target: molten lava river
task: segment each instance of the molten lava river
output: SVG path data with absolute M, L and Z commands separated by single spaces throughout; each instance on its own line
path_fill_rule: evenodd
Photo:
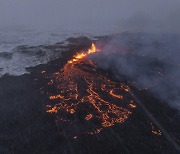
M 116 125 L 124 123 L 132 114 L 132 112 L 136 107 L 135 102 L 132 97 L 130 93 L 131 90 L 129 86 L 124 83 L 117 82 L 112 80 L 110 76 L 104 70 L 97 69 L 96 64 L 92 60 L 88 60 L 87 55 L 97 52 L 95 44 L 93 44 L 90 50 L 77 53 L 72 60 L 69 60 L 61 70 L 52 74 L 49 78 L 48 86 L 53 87 L 51 92 L 49 92 L 49 102 L 46 108 L 46 112 L 55 116 L 56 122 L 60 132 L 64 133 L 76 138 L 80 135 L 85 134 L 93 135 L 101 132 L 108 127 L 112 127 Z

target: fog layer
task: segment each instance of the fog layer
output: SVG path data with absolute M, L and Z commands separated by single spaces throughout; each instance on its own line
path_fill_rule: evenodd
M 29 1 L 19 0 L 0 0 L 0 27 L 24 27 L 46 29 L 60 29 L 67 28 L 80 31 L 85 30 L 90 33 L 94 29 L 102 30 L 100 29 L 110 30 L 114 32 L 132 31 L 171 32 L 175 33 L 180 32 L 180 20 L 179 16 L 180 12 L 180 0 L 127 0 L 95 0 L 91 1 L 87 0 L 33 0 Z

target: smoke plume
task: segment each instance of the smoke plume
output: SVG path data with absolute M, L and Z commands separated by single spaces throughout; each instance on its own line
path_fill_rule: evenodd
M 179 61 L 180 53 L 180 36 L 173 34 L 165 34 L 135 33 L 123 33 L 118 35 L 113 36 L 108 43 L 104 46 L 103 51 L 93 56 L 93 58 L 97 63 L 99 67 L 105 69 L 109 70 L 114 73 L 119 80 L 121 80 L 122 76 L 129 80 L 130 83 L 135 86 L 139 89 L 145 89 L 149 90 L 152 94 L 163 102 L 167 102 L 171 106 L 180 109 L 180 65 Z

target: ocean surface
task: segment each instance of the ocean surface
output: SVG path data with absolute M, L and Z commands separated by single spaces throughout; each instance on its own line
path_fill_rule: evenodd
M 17 76 L 22 74 L 27 73 L 26 68 L 35 66 L 37 65 L 46 63 L 51 60 L 58 58 L 61 54 L 55 54 L 54 56 L 54 52 L 43 49 L 43 46 L 48 45 L 50 45 L 59 42 L 63 42 L 65 46 L 68 44 L 65 40 L 70 37 L 87 36 L 85 37 L 91 38 L 94 36 L 106 34 L 110 34 L 111 32 L 104 31 L 103 29 L 99 30 L 84 30 L 74 31 L 66 29 L 60 30 L 40 30 L 24 28 L 1 28 L 0 26 L 0 77 L 5 74 L 13 75 Z M 20 49 L 22 50 L 22 47 L 33 47 L 35 46 L 41 46 L 41 48 L 37 48 L 40 50 L 45 53 L 40 56 L 32 51 L 27 51 L 29 52 L 25 54 L 22 52 L 17 51 Z M 91 34 L 87 33 L 87 31 L 91 31 Z

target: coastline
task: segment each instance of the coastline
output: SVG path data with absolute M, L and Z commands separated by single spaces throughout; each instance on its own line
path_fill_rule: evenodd
M 55 122 L 55 117 L 45 112 L 45 107 L 50 98 L 45 94 L 41 94 L 40 88 L 48 83 L 44 77 L 44 73 L 47 75 L 60 70 L 65 65 L 68 60 L 70 60 L 75 53 L 80 50 L 89 48 L 92 41 L 88 39 L 82 38 L 77 39 L 72 37 L 69 41 L 77 43 L 73 43 L 69 46 L 67 51 L 62 52 L 61 57 L 46 64 L 42 64 L 28 69 L 30 73 L 19 76 L 15 76 L 5 75 L 0 78 L 0 86 L 1 84 L 0 93 L 0 133 L 0 153 L 79 153 L 106 153 L 135 152 L 139 153 L 141 152 L 170 153 L 175 153 L 177 152 L 166 139 L 163 134 L 159 136 L 151 133 L 152 129 L 151 122 L 139 106 L 125 123 L 105 129 L 102 133 L 94 135 L 83 135 L 76 139 L 73 138 L 60 133 Z M 179 134 L 177 118 L 174 110 L 166 105 L 162 104 L 147 91 L 143 91 L 139 92 L 135 87 L 132 87 L 138 97 L 148 109 L 168 131 L 174 137 L 178 137 L 173 139 L 179 144 L 178 136 Z M 153 129 L 159 129 L 153 125 Z

